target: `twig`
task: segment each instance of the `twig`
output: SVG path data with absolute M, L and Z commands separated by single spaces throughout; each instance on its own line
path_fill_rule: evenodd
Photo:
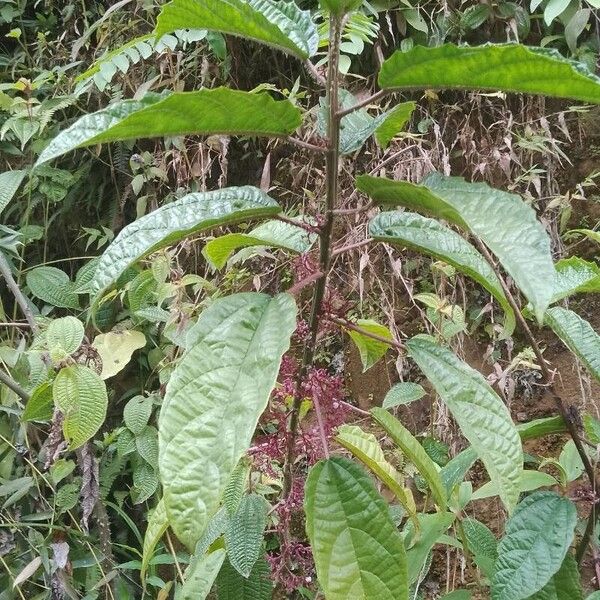
M 365 107 L 376 102 L 391 93 L 390 90 L 380 90 L 371 96 L 360 102 L 346 109 L 341 110 L 336 113 L 336 117 L 340 119 L 349 114 L 355 111 Z
M 327 150 L 327 148 L 323 147 L 307 142 L 295 137 L 291 136 L 286 139 L 294 145 L 303 149 L 318 153 L 325 153 Z
M 365 246 L 371 244 L 373 241 L 372 237 L 367 239 L 351 244 L 333 249 L 332 253 L 332 257 L 334 257 L 351 250 Z
M 38 332 L 39 328 L 35 320 L 33 313 L 30 308 L 27 300 L 21 291 L 18 285 L 14 279 L 9 264 L 4 256 L 2 252 L 0 252 L 0 273 L 5 280 L 8 287 L 11 291 L 16 301 L 24 315 L 31 329 L 34 334 Z
M 328 319 L 332 322 L 340 326 L 354 331 L 362 335 L 386 344 L 396 348 L 399 350 L 404 351 L 405 348 L 403 344 L 394 339 L 384 337 L 374 333 L 372 333 L 356 325 L 350 321 L 329 315 Z
M 296 297 L 304 288 L 313 283 L 324 276 L 322 271 L 316 271 L 316 272 L 297 282 L 291 287 L 286 292 Z
M 29 400 L 30 396 L 23 388 L 6 373 L 2 370 L 0 370 L 0 382 L 17 394 L 20 398 L 26 402 Z
M 359 207 L 351 209 L 336 209 L 332 212 L 336 215 L 347 215 L 358 214 L 366 211 L 373 207 L 374 203 L 370 201 L 365 204 Z
M 309 232 L 309 233 L 313 233 L 317 234 L 320 232 L 319 228 L 315 226 L 305 222 L 298 220 L 291 219 L 282 215 L 276 215 L 275 219 L 285 223 L 299 227 Z
M 304 62 L 305 67 L 311 76 L 312 76 L 316 83 L 324 87 L 328 84 L 326 78 L 321 75 L 318 70 L 312 62 L 308 58 Z

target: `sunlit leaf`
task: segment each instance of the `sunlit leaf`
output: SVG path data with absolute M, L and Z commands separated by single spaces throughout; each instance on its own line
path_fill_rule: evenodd
M 363 372 L 368 370 L 382 358 L 386 353 L 390 345 L 354 330 L 348 328 L 347 332 L 354 343 L 359 352 L 363 368 Z M 369 319 L 358 319 L 355 324 L 366 332 L 377 335 L 383 338 L 393 340 L 392 335 L 388 327 Z
M 5 209 L 16 193 L 26 174 L 26 170 L 13 170 L 0 173 L 0 215 L 4 209 Z
M 387 393 L 383 401 L 382 407 L 388 409 L 396 407 L 396 406 L 408 404 L 414 401 L 418 400 L 427 394 L 421 385 L 411 382 L 401 382 L 394 385 Z
M 413 112 L 416 106 L 415 102 L 411 101 L 399 104 L 386 113 L 385 118 L 377 127 L 375 131 L 375 137 L 380 146 L 385 149 L 396 134 L 397 135 L 403 129 L 410 119 Z
M 99 335 L 94 339 L 93 346 L 99 354 L 102 361 L 102 366 L 101 379 L 107 379 L 112 377 L 118 373 L 128 365 L 135 350 L 142 348 L 146 345 L 146 337 L 141 331 L 127 330 L 122 331 L 114 331 L 104 334 Z
M 585 292 L 600 292 L 600 268 L 596 263 L 590 262 L 578 257 L 572 257 L 567 259 L 563 259 L 556 263 L 556 272 L 554 294 L 552 299 L 552 303 L 556 302 L 573 294 Z

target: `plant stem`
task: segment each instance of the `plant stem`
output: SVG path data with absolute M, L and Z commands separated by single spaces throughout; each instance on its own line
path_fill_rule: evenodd
M 300 220 L 291 219 L 282 215 L 278 215 L 274 218 L 280 221 L 303 229 L 310 233 L 318 233 L 320 232 L 319 228 L 315 226 Z
M 361 241 L 351 244 L 333 249 L 332 253 L 332 257 L 334 257 L 351 250 L 359 248 L 368 245 L 373 242 L 373 238 L 368 238 Z
M 540 366 L 543 381 L 566 425 L 568 431 L 575 445 L 595 495 L 598 490 L 594 468 L 585 450 L 578 428 L 577 408 L 573 406 L 566 406 L 559 394 L 555 390 L 551 373 L 542 354 L 536 339 L 521 312 L 520 308 L 495 263 L 489 251 L 483 242 L 476 238 L 476 244 L 497 275 L 508 301 L 515 313 L 516 319 L 532 349 Z M 600 506 L 600 500 L 592 509 L 590 516 L 591 528 L 588 538 L 584 535 L 577 552 L 577 556 L 579 560 L 583 557 L 594 527 L 596 506 Z
M 319 153 L 323 153 L 327 152 L 327 148 L 313 144 L 309 142 L 304 141 L 295 137 L 291 136 L 287 138 L 289 142 L 303 149 L 308 150 L 312 152 Z
M 18 383 L 12 379 L 9 375 L 2 370 L 0 370 L 0 382 L 17 394 L 20 398 L 26 402 L 28 401 L 30 397 L 28 393 L 24 389 L 20 387 Z
M 376 102 L 392 92 L 388 90 L 380 90 L 364 100 L 346 109 L 337 112 L 336 117 L 341 120 L 345 116 L 355 111 L 365 107 Z
M 299 281 L 287 290 L 287 293 L 296 296 L 306 287 L 321 278 L 324 274 L 320 271 L 316 271 L 316 272 Z
M 326 95 L 328 107 L 326 166 L 327 189 L 326 193 L 324 223 L 319 232 L 320 266 L 321 276 L 317 279 L 313 294 L 309 324 L 310 335 L 304 346 L 301 365 L 295 384 L 294 399 L 290 417 L 284 469 L 283 498 L 287 498 L 292 488 L 295 444 L 299 423 L 299 414 L 302 399 L 300 393 L 301 383 L 314 359 L 323 299 L 325 295 L 328 274 L 331 261 L 331 241 L 334 217 L 334 210 L 338 195 L 339 145 L 340 123 L 341 117 L 338 112 L 339 104 L 338 94 L 339 88 L 339 52 L 341 40 L 341 21 L 339 17 L 332 14 L 330 18 L 330 32 Z
M 21 291 L 12 274 L 10 266 L 4 255 L 0 251 L 0 273 L 5 280 L 7 285 L 24 315 L 33 333 L 35 334 L 40 330 L 35 320 L 33 313 L 30 308 L 27 300 Z

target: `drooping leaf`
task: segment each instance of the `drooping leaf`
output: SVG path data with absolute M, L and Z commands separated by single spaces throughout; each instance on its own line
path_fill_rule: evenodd
M 595 263 L 590 262 L 578 257 L 571 257 L 571 258 L 559 260 L 556 264 L 556 273 L 552 303 L 556 302 L 573 294 L 584 292 L 600 292 L 600 267 Z
M 170 204 L 165 205 L 135 221 L 123 229 L 101 256 L 92 285 L 96 297 L 113 284 L 126 269 L 137 260 L 163 247 L 177 242 L 190 235 L 219 225 L 238 222 L 245 219 L 276 215 L 280 209 L 276 202 L 257 188 L 250 186 L 226 188 L 211 192 L 189 194 Z
M 454 521 L 455 517 L 454 514 L 446 512 L 440 512 L 433 514 L 418 514 L 420 534 L 416 532 L 412 521 L 408 523 L 405 528 L 406 537 L 404 542 L 409 545 L 406 552 L 408 569 L 408 579 L 410 584 L 413 584 L 420 579 L 422 569 L 430 552 L 433 547 Z
M 378 80 L 382 89 L 405 89 L 410 88 L 487 90 L 534 94 L 575 99 L 592 103 L 600 103 L 600 79 L 587 71 L 581 64 L 565 59 L 557 52 L 549 49 L 531 48 L 515 44 L 486 45 L 474 47 L 447 44 L 437 47 L 415 46 L 407 52 L 397 51 L 383 63 Z
M 333 457 L 318 463 L 311 468 L 305 487 L 306 528 L 315 560 L 318 579 L 327 600 L 369 600 L 376 598 L 383 600 L 408 600 L 408 589 L 406 555 L 403 542 L 390 517 L 386 503 L 376 490 L 370 478 L 357 464 L 343 457 Z
M 473 447 L 468 447 L 450 460 L 440 471 L 440 478 L 449 496 L 455 486 L 462 482 L 467 473 L 479 457 L 477 453 Z
M 152 397 L 146 397 L 139 395 L 130 399 L 125 406 L 123 410 L 123 417 L 126 427 L 135 435 L 142 433 L 148 423 L 152 410 L 153 402 Z
M 430 173 L 419 185 L 364 175 L 357 178 L 357 187 L 379 203 L 399 205 L 430 213 L 435 217 L 447 220 L 471 232 L 482 240 L 496 256 L 534 307 L 534 311 L 540 322 L 553 294 L 555 274 L 550 248 L 550 239 L 536 217 L 535 211 L 517 195 L 495 189 L 483 183 L 470 183 L 459 177 L 446 177 L 437 173 Z
M 51 355 L 56 352 L 63 358 L 74 353 L 80 346 L 83 340 L 85 332 L 83 324 L 77 318 L 70 316 L 66 316 L 52 321 L 49 325 L 45 335 L 48 349 Z
M 287 100 L 276 101 L 267 93 L 250 93 L 221 87 L 190 92 L 176 92 L 168 94 L 147 93 L 141 100 L 122 100 L 96 112 L 83 116 L 67 129 L 58 134 L 41 153 L 35 167 L 75 149 L 101 143 L 141 138 L 220 134 L 258 136 L 283 136 L 291 134 L 301 123 L 300 111 Z
M 225 533 L 225 540 L 228 558 L 231 564 L 239 574 L 246 578 L 250 576 L 252 570 L 261 553 L 264 530 L 266 525 L 268 506 L 263 497 L 257 494 L 250 494 L 243 497 L 236 511 L 229 520 Z
M 21 419 L 23 421 L 47 421 L 52 418 L 53 410 L 53 394 L 51 382 L 45 382 L 34 389 L 24 409 Z
M 263 557 L 256 561 L 248 578 L 243 577 L 232 567 L 230 562 L 226 560 L 221 569 L 216 582 L 218 595 L 218 600 L 272 600 L 273 584 L 270 578 L 270 569 L 268 563 Z
M 158 488 L 159 481 L 155 469 L 146 462 L 140 461 L 135 467 L 133 473 L 133 488 L 131 489 L 131 493 L 134 504 L 140 504 L 152 497 Z
M 574 536 L 577 514 L 574 504 L 569 500 L 551 492 L 535 492 L 522 501 L 506 524 L 505 534 L 498 547 L 498 558 L 492 583 L 492 600 L 521 600 L 541 590 L 560 568 Z
M 382 408 L 373 408 L 371 412 L 376 421 L 382 426 L 406 456 L 415 466 L 431 488 L 432 494 L 436 502 L 441 509 L 445 508 L 447 499 L 445 489 L 439 476 L 438 470 L 435 464 L 425 451 L 416 438 L 392 415 Z
M 362 462 L 391 490 L 411 518 L 416 519 L 416 506 L 410 490 L 404 487 L 403 477 L 386 459 L 382 449 L 374 435 L 363 431 L 359 426 L 344 424 L 338 428 L 335 440 Z
M 571 233 L 579 233 L 583 235 L 589 239 L 595 242 L 600 243 L 600 231 L 593 230 L 587 229 L 575 229 L 568 232 Z
M 579 478 L 585 470 L 581 456 L 580 456 L 573 440 L 571 439 L 566 442 L 559 456 L 559 462 L 563 469 L 566 476 L 567 482 L 572 482 Z
M 534 439 L 555 433 L 561 433 L 567 430 L 562 416 L 556 416 L 554 417 L 548 417 L 537 419 L 517 425 L 517 430 L 522 441 L 526 441 L 530 439 Z
M 143 554 L 141 566 L 140 578 L 143 583 L 145 582 L 145 575 L 156 546 L 167 529 L 169 525 L 164 503 L 161 499 L 154 510 L 150 514 L 148 520 L 148 524 L 144 538 L 143 547 Z
M 13 170 L 0 173 L 0 215 L 16 193 L 26 174 L 26 170 Z
M 497 557 L 497 548 L 498 542 L 488 527 L 479 521 L 473 518 L 464 518 L 461 523 L 461 531 L 465 538 L 463 541 L 467 546 L 472 555 L 475 562 L 484 575 L 489 579 L 493 576 L 495 564 Z
M 308 250 L 314 243 L 317 236 L 300 227 L 295 226 L 289 223 L 276 220 L 272 220 L 259 225 L 247 233 L 231 233 L 216 238 L 208 242 L 203 249 L 203 253 L 216 269 L 222 269 L 233 252 L 239 248 L 257 246 L 263 246 L 287 249 L 297 253 L 302 253 Z
M 595 332 L 590 323 L 572 311 L 561 307 L 553 307 L 547 311 L 545 322 L 563 342 L 582 362 L 596 379 L 600 381 L 600 336 Z
M 388 409 L 396 407 L 396 406 L 408 404 L 414 401 L 418 400 L 427 394 L 421 385 L 411 382 L 401 382 L 394 385 L 387 393 L 383 401 L 382 407 Z
M 407 342 L 408 352 L 433 385 L 440 397 L 448 407 L 458 424 L 463 435 L 468 439 L 486 467 L 492 481 L 497 482 L 500 497 L 507 508 L 511 511 L 518 501 L 520 475 L 523 468 L 523 456 L 521 442 L 507 407 L 489 385 L 483 376 L 462 361 L 449 350 L 438 345 L 425 336 L 416 336 Z
M 577 563 L 572 554 L 568 552 L 559 570 L 542 590 L 531 596 L 526 600 L 583 600 L 583 592 Z
M 154 34 L 159 36 L 180 29 L 207 29 L 251 39 L 274 47 L 303 59 L 310 57 L 316 52 L 319 40 L 317 30 L 309 11 L 301 11 L 293 1 L 255 0 L 229 0 L 222 2 L 215 0 L 173 0 L 162 7 Z
M 124 330 L 122 331 L 112 331 L 105 334 L 100 334 L 94 339 L 93 346 L 99 354 L 102 361 L 102 366 L 101 379 L 107 379 L 112 377 L 118 373 L 128 365 L 135 350 L 142 348 L 146 345 L 146 340 L 145 336 L 142 332 L 133 330 Z
M 500 304 L 506 315 L 505 335 L 510 335 L 516 326 L 514 312 L 507 300 L 499 280 L 489 264 L 474 247 L 460 235 L 437 221 L 415 213 L 391 211 L 378 214 L 369 224 L 369 234 L 376 240 L 411 248 L 448 263 L 475 280 L 487 290 Z
M 71 449 L 78 448 L 91 438 L 100 428 L 105 419 L 108 402 L 108 398 L 105 384 L 96 373 L 86 366 L 78 364 L 61 368 L 53 383 L 53 397 L 55 406 L 63 413 L 63 433 Z
M 74 292 L 74 287 L 67 274 L 59 269 L 51 266 L 41 266 L 28 271 L 26 277 L 26 283 L 32 294 L 37 298 L 53 306 L 64 308 L 79 309 L 80 307 L 78 295 Z
M 229 524 L 230 514 L 223 505 L 210 519 L 201 537 L 197 542 L 194 553 L 197 555 L 204 555 L 216 541 L 223 536 Z
M 558 484 L 557 480 L 552 476 L 543 472 L 532 470 L 522 470 L 518 486 L 519 492 L 522 493 L 536 490 L 542 487 L 554 486 Z M 496 481 L 490 481 L 478 488 L 472 495 L 471 500 L 475 501 L 495 496 L 499 494 L 499 487 Z
M 156 428 L 151 426 L 146 426 L 135 438 L 137 452 L 155 471 L 158 467 L 158 437 Z
M 386 149 L 393 137 L 402 130 L 410 119 L 413 112 L 416 106 L 416 102 L 410 101 L 399 104 L 386 113 L 385 118 L 377 127 L 375 131 L 375 137 L 379 145 Z
M 185 580 L 183 586 L 176 591 L 175 600 L 204 600 L 209 594 L 217 577 L 225 559 L 226 553 L 224 549 L 220 548 L 202 556 L 194 556 L 185 574 Z
M 274 297 L 256 293 L 242 293 L 217 300 L 202 313 L 198 321 L 188 334 L 189 351 L 177 366 L 168 383 L 159 419 L 159 463 L 167 512 L 173 531 L 191 549 L 202 534 L 208 520 L 217 510 L 225 488 L 237 463 L 249 446 L 257 421 L 265 407 L 276 379 L 282 354 L 288 349 L 290 337 L 295 328 L 296 307 L 291 295 L 281 294 Z
M 347 333 L 358 349 L 363 367 L 363 372 L 367 371 L 385 355 L 390 345 L 351 329 L 347 329 Z M 356 325 L 367 332 L 388 339 L 392 340 L 392 335 L 389 328 L 373 320 L 367 319 L 357 319 Z

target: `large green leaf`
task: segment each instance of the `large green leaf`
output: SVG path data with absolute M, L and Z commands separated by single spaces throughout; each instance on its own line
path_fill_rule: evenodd
M 595 378 L 600 380 L 600 337 L 592 327 L 590 323 L 572 311 L 561 307 L 552 307 L 547 311 L 545 321 L 563 342 L 581 361 Z
M 274 297 L 256 293 L 241 293 L 217 300 L 202 313 L 197 323 L 188 333 L 188 352 L 177 366 L 168 383 L 159 419 L 159 467 L 164 490 L 164 500 L 170 524 L 177 535 L 191 549 L 205 529 L 207 521 L 217 510 L 225 488 L 240 458 L 248 448 L 258 420 L 266 405 L 277 375 L 281 358 L 289 346 L 290 337 L 295 328 L 296 305 L 289 294 L 280 294 Z
M 569 552 L 565 557 L 561 567 L 544 588 L 532 596 L 526 600 L 583 600 L 583 593 L 580 576 L 577 563 L 573 555 Z
M 433 173 L 424 178 L 421 185 L 364 175 L 357 178 L 357 187 L 379 203 L 401 205 L 417 210 L 431 213 L 435 217 L 444 219 L 470 231 L 484 242 L 497 257 L 533 306 L 538 320 L 542 322 L 544 313 L 553 296 L 555 272 L 550 249 L 550 239 L 536 217 L 535 211 L 517 195 L 495 189 L 484 183 L 470 183 L 459 177 L 446 177 L 437 173 Z
M 309 11 L 301 11 L 293 1 L 253 0 L 173 0 L 162 7 L 154 34 L 159 36 L 180 29 L 206 29 L 248 38 L 271 46 L 305 59 L 315 54 L 319 40 L 316 28 Z
M 369 224 L 369 234 L 376 240 L 411 248 L 444 261 L 475 280 L 496 298 L 506 314 L 506 334 L 510 335 L 516 326 L 514 313 L 502 289 L 500 282 L 489 264 L 472 245 L 465 240 L 462 236 L 435 220 L 410 212 L 391 211 L 378 214 Z
M 522 501 L 506 524 L 505 534 L 498 547 L 498 557 L 492 582 L 492 600 L 521 600 L 541 590 L 560 568 L 574 536 L 574 531 L 577 520 L 577 512 L 575 506 L 571 501 L 552 492 L 535 492 Z
M 385 118 L 377 127 L 375 131 L 375 137 L 378 143 L 385 149 L 394 136 L 398 134 L 405 126 L 409 120 L 416 106 L 413 100 L 408 102 L 400 103 L 385 114 Z
M 519 492 L 522 493 L 536 490 L 542 487 L 547 487 L 557 485 L 558 481 L 551 475 L 540 471 L 530 470 L 522 470 L 519 484 Z M 496 481 L 489 481 L 477 489 L 471 496 L 471 500 L 474 501 L 495 496 L 499 494 L 499 489 Z
M 53 397 L 55 405 L 63 414 L 63 433 L 71 449 L 78 448 L 91 438 L 99 429 L 103 423 L 106 415 L 108 400 L 105 384 L 95 372 L 83 365 L 75 364 L 61 369 L 54 380 L 53 387 Z
M 73 284 L 65 272 L 55 267 L 49 266 L 39 266 L 27 272 L 26 279 L 27 285 L 34 296 L 47 303 L 53 306 L 64 308 L 76 309 L 80 308 L 79 299 Z
M 392 387 L 387 393 L 382 403 L 382 407 L 388 409 L 403 405 L 408 404 L 420 399 L 426 395 L 424 388 L 420 385 L 413 382 L 399 382 Z
M 435 464 L 415 437 L 392 415 L 382 408 L 377 407 L 370 410 L 376 420 L 387 432 L 393 440 L 400 448 L 407 458 L 412 462 L 429 485 L 433 496 L 440 509 L 445 509 L 447 500 L 446 493 Z
M 492 480 L 497 483 L 500 497 L 505 505 L 510 510 L 517 504 L 519 493 L 519 485 L 523 464 L 523 456 L 520 438 L 507 408 L 481 374 L 462 361 L 449 350 L 438 345 L 427 336 L 416 336 L 407 342 L 408 352 L 433 385 L 440 397 L 448 407 L 459 426 L 463 435 L 469 440 L 483 462 Z
M 406 555 L 403 542 L 389 515 L 389 509 L 366 473 L 353 461 L 340 457 L 333 457 L 316 464 L 309 473 L 305 489 L 306 528 L 315 560 L 318 578 L 327 600 L 408 600 L 408 585 Z
M 217 577 L 225 559 L 226 553 L 224 549 L 220 548 L 202 556 L 193 556 L 191 562 L 186 571 L 184 584 L 175 592 L 175 600 L 204 600 L 209 594 Z
M 218 269 L 222 269 L 235 249 L 246 247 L 263 246 L 287 249 L 297 253 L 306 252 L 316 241 L 317 235 L 309 232 L 305 229 L 283 221 L 271 220 L 257 226 L 247 233 L 232 233 L 221 236 L 207 242 L 203 250 L 205 257 Z
M 357 331 L 348 328 L 347 332 L 349 336 L 354 343 L 359 352 L 364 372 L 376 364 L 386 353 L 391 345 Z M 381 324 L 371 319 L 357 319 L 356 324 L 360 329 L 383 338 L 393 340 L 392 335 L 388 327 Z
M 52 382 L 44 382 L 34 389 L 27 403 L 21 416 L 21 421 L 48 421 L 52 418 L 54 401 L 53 398 Z
M 12 199 L 16 193 L 26 174 L 26 170 L 13 170 L 0 173 L 0 214 Z
M 287 100 L 275 101 L 269 94 L 244 92 L 221 87 L 190 92 L 180 92 L 165 94 L 148 93 L 141 100 L 124 100 L 116 102 L 103 109 L 82 117 L 52 140 L 39 156 L 37 166 L 75 149 L 100 143 L 141 138 L 192 135 L 230 134 L 235 135 L 277 136 L 290 135 L 301 123 L 301 112 Z
M 270 571 L 268 562 L 264 558 L 260 558 L 255 564 L 248 578 L 243 577 L 233 568 L 227 559 L 223 565 L 217 579 L 218 600 L 271 600 L 273 591 L 273 583 L 270 578 Z
M 493 534 L 487 526 L 473 518 L 466 518 L 462 520 L 460 531 L 464 536 L 463 543 L 465 543 L 472 554 L 475 562 L 487 578 L 491 579 L 494 572 L 495 562 L 497 558 L 497 541 Z
M 554 288 L 554 293 L 552 299 L 553 303 L 574 294 L 584 292 L 600 292 L 600 267 L 595 263 L 590 262 L 578 257 L 571 257 L 571 258 L 559 260 L 556 264 L 556 272 Z
M 379 76 L 379 85 L 385 89 L 429 88 L 438 89 L 452 88 L 478 90 L 497 90 L 520 93 L 541 94 L 549 96 L 571 98 L 593 103 L 600 103 L 600 79 L 588 72 L 583 65 L 563 58 L 558 52 L 546 49 L 530 48 L 515 44 L 489 45 L 474 47 L 446 44 L 438 47 L 415 46 L 407 52 L 397 51 L 383 63 Z
M 517 430 L 522 441 L 538 438 L 547 435 L 555 433 L 561 433 L 566 431 L 566 426 L 562 417 L 560 416 L 554 416 L 537 419 L 517 425 Z
M 249 186 L 225 188 L 211 192 L 189 194 L 174 202 L 165 205 L 133 222 L 122 230 L 101 256 L 94 278 L 90 284 L 96 297 L 113 284 L 128 267 L 136 261 L 162 247 L 175 243 L 188 236 L 218 225 L 237 222 L 249 218 L 276 215 L 280 209 L 275 201 L 257 188 Z
M 63 360 L 69 355 L 73 354 L 80 346 L 84 338 L 85 333 L 83 324 L 77 318 L 70 316 L 66 316 L 52 321 L 49 325 L 45 335 L 48 350 L 52 356 L 60 356 L 59 360 Z

